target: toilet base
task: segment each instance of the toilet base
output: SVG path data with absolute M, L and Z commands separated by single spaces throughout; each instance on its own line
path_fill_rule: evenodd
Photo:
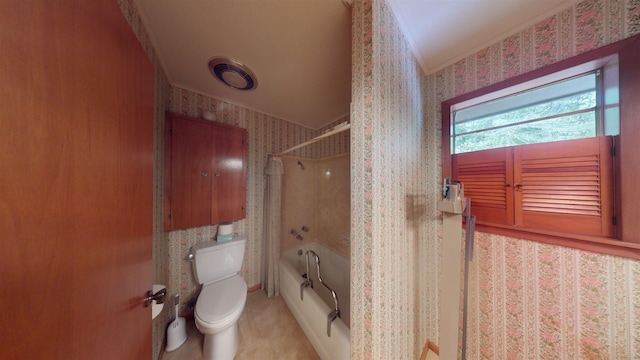
M 205 334 L 203 348 L 203 360 L 233 360 L 237 352 L 238 338 L 238 325 L 236 321 L 234 325 L 221 332 L 216 334 Z

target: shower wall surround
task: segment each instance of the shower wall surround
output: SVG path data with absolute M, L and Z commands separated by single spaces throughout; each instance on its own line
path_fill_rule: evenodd
M 315 241 L 320 242 L 349 258 L 350 254 L 350 183 L 350 157 L 348 153 L 342 155 L 332 156 L 319 159 L 314 159 L 291 156 L 282 156 L 284 168 L 282 202 L 281 253 L 285 252 L 304 243 Z M 293 228 L 303 239 L 299 240 L 290 233 Z M 307 233 L 300 228 L 304 225 L 308 228 Z M 298 162 L 304 165 L 303 171 Z
M 317 235 L 318 241 L 344 255 L 347 259 L 350 258 L 351 212 L 350 202 L 351 198 L 350 184 L 350 154 L 321 158 L 317 160 L 316 183 L 318 193 L 317 208 Z
M 558 359 L 633 359 L 640 351 L 640 262 L 633 260 L 490 234 L 476 233 L 475 261 L 471 265 L 469 309 L 468 358 L 479 359 L 521 358 Z M 427 120 L 430 128 L 440 126 L 440 101 L 474 90 L 636 34 L 640 32 L 640 0 L 587 0 L 579 3 L 462 59 L 427 77 Z M 439 167 L 427 176 L 433 184 Z
M 316 177 L 317 163 L 312 159 L 286 155 L 282 157 L 283 169 L 281 202 L 281 229 L 280 252 L 283 253 L 299 245 L 317 240 L 317 205 L 318 196 L 316 182 Z M 295 230 L 302 238 L 302 240 L 297 239 L 290 231 Z M 301 230 L 302 225 L 309 227 L 309 231 L 306 233 Z M 298 164 L 298 162 L 304 165 L 304 170 Z

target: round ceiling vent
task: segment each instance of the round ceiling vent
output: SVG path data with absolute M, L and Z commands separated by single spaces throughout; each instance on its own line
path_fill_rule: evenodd
M 255 89 L 257 86 L 257 79 L 254 73 L 240 62 L 232 59 L 221 57 L 217 57 L 210 60 L 208 64 L 208 67 L 211 73 L 219 80 L 223 83 L 233 88 L 245 91 Z

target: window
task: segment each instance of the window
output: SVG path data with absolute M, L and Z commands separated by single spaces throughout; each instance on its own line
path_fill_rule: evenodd
M 452 111 L 452 129 L 451 134 L 452 154 L 458 154 L 468 152 L 509 146 L 593 137 L 604 132 L 601 125 L 600 106 L 597 101 L 601 92 L 601 86 L 597 85 L 601 77 L 601 71 L 597 70 L 567 79 L 479 104 Z
M 640 151 L 640 122 L 637 115 L 640 111 L 640 70 L 636 65 L 640 56 L 639 35 L 517 77 L 446 101 L 442 103 L 443 177 L 448 176 L 461 181 L 465 187 L 465 195 L 471 198 L 472 213 L 477 215 L 478 230 L 640 259 L 640 226 L 637 220 L 640 213 L 635 206 L 640 200 L 640 190 L 635 184 L 640 167 L 637 155 Z
M 613 141 L 604 135 L 604 121 L 601 109 L 603 69 L 596 69 L 591 71 L 476 104 L 467 105 L 453 104 L 451 114 L 451 151 L 453 155 L 453 176 L 465 185 L 466 194 L 475 203 L 472 207 L 479 223 L 510 226 L 531 230 L 542 229 L 575 234 L 614 237 L 612 166 Z M 515 88 L 521 89 L 530 85 L 526 83 Z

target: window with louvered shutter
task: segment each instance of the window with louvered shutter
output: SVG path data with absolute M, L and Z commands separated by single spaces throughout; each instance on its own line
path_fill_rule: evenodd
M 602 136 L 593 138 L 514 147 L 514 177 L 515 225 L 534 228 L 540 228 L 582 234 L 613 237 L 612 212 L 612 185 L 611 138 Z

